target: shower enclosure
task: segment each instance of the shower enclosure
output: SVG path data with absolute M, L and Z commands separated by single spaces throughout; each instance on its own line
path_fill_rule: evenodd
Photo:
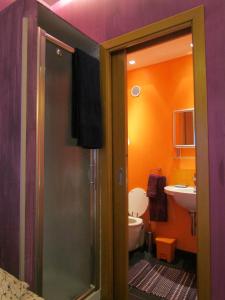
M 48 300 L 57 300 L 84 299 L 88 294 L 92 297 L 99 296 L 99 220 L 98 164 L 98 151 L 85 149 L 77 146 L 76 141 L 71 135 L 72 54 L 77 48 L 98 59 L 99 54 L 99 45 L 55 14 L 36 0 L 16 0 L 0 13 L 0 63 L 1 80 L 0 89 L 1 106 L 0 131 L 1 140 L 4 141 L 0 150 L 2 168 L 6 170 L 2 176 L 0 187 L 0 246 L 0 265 L 14 275 L 29 283 L 31 289 Z
M 37 107 L 37 209 L 37 261 L 38 265 L 37 280 L 38 290 L 46 300 L 59 300 L 82 299 L 98 288 L 99 254 L 98 223 L 97 219 L 98 209 L 96 194 L 97 186 L 97 165 L 98 151 L 80 148 L 76 144 L 76 140 L 71 137 L 71 110 L 72 88 L 72 53 L 77 50 L 39 27 L 38 32 L 38 84 Z

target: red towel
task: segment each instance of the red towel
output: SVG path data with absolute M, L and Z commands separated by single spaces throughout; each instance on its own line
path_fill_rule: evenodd
M 167 177 L 158 175 L 152 174 L 150 175 L 149 175 L 147 191 L 147 196 L 149 197 L 150 203 L 149 207 L 150 209 L 150 220 L 153 221 L 167 221 L 168 217 L 167 208 L 167 197 L 165 193 L 164 192 L 164 188 L 166 185 L 166 178 Z
M 154 174 L 150 174 L 149 176 L 147 190 L 147 197 L 155 197 L 157 193 L 157 189 L 158 181 L 160 177 L 159 175 Z

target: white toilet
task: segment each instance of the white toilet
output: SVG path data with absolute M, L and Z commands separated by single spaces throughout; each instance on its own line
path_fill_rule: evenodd
M 128 195 L 128 215 L 129 213 L 128 220 L 128 251 L 132 251 L 143 245 L 144 241 L 144 226 L 143 221 L 140 217 L 144 214 L 148 207 L 149 200 L 144 189 L 138 187 L 131 190 Z

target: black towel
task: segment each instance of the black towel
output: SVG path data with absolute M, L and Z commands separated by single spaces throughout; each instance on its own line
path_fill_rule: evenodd
M 166 185 L 166 177 L 164 176 L 157 175 L 151 174 L 152 175 L 149 175 L 148 185 L 148 189 L 147 187 L 148 192 L 147 194 L 149 198 L 150 204 L 149 206 L 150 210 L 150 220 L 153 221 L 167 221 L 168 219 L 167 206 L 167 197 L 165 193 L 164 192 L 164 188 Z M 154 188 L 152 192 L 150 191 L 151 187 Z
M 97 149 L 102 147 L 102 116 L 100 92 L 100 72 L 99 61 L 80 50 L 76 49 L 75 53 L 73 54 L 72 65 L 73 79 L 72 86 L 73 84 L 72 101 L 72 137 L 76 138 L 78 145 L 84 148 Z

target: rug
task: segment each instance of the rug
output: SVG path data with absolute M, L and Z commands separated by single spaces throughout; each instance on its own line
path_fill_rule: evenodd
M 196 276 L 194 273 L 185 272 L 185 271 L 169 267 L 165 265 L 145 260 L 141 260 L 129 269 L 128 278 L 128 282 L 129 286 L 134 287 L 143 292 L 157 296 L 169 300 L 197 300 Z

